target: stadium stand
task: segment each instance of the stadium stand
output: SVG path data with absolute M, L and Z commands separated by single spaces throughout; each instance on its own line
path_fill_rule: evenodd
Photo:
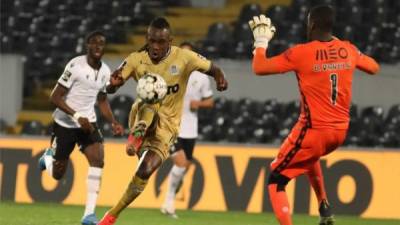
M 400 40 L 400 5 L 399 1 L 391 0 L 369 0 L 365 1 L 357 0 L 326 0 L 322 1 L 308 0 L 293 0 L 289 6 L 283 5 L 272 5 L 266 9 L 265 14 L 270 17 L 277 27 L 277 35 L 271 42 L 269 50 L 269 55 L 274 55 L 279 53 L 291 46 L 305 41 L 305 20 L 310 7 L 318 4 L 327 3 L 336 7 L 337 13 L 337 18 L 341 18 L 335 29 L 335 33 L 340 39 L 349 40 L 356 44 L 360 50 L 372 56 L 382 63 L 397 63 L 400 59 L 400 52 L 399 48 Z M 252 16 L 260 14 L 263 10 L 260 5 L 254 3 L 243 6 L 240 14 L 232 25 L 234 37 L 234 48 L 238 49 L 234 54 L 229 55 L 216 52 L 202 51 L 202 53 L 209 57 L 227 56 L 231 58 L 251 58 L 252 55 L 245 51 L 241 51 L 240 49 L 248 49 L 248 40 L 252 38 L 250 30 L 246 30 L 245 25 Z M 204 42 L 203 47 L 208 48 L 208 37 L 206 37 Z
M 84 50 L 84 35 L 89 31 L 97 29 L 104 30 L 107 34 L 109 42 L 116 43 L 121 43 L 126 42 L 127 34 L 132 27 L 142 24 L 146 24 L 151 20 L 153 16 L 149 11 L 153 5 L 159 6 L 163 3 L 155 4 L 158 1 L 152 1 L 149 4 L 144 1 L 132 0 L 120 0 L 110 1 L 106 0 L 86 1 L 73 0 L 51 1 L 47 0 L 17 1 L 2 0 L 1 5 L 1 53 L 18 53 L 25 56 L 25 75 L 26 85 L 24 89 L 25 96 L 29 96 L 33 94 L 33 87 L 32 83 L 53 81 L 63 69 L 66 62 L 75 55 L 81 54 Z
M 263 101 L 257 101 L 246 98 L 237 100 L 224 98 L 216 98 L 214 109 L 203 109 L 199 111 L 199 140 L 211 142 L 227 142 L 257 144 L 279 144 L 286 137 L 297 120 L 300 109 L 299 101 L 294 101 L 286 103 L 279 102 L 274 99 L 270 99 Z M 345 145 L 350 146 L 375 147 L 385 147 L 396 148 L 400 147 L 400 138 L 398 135 L 400 132 L 400 105 L 393 105 L 386 114 L 381 106 L 372 106 L 359 109 L 354 103 L 351 108 L 351 119 L 349 132 Z M 128 124 L 128 117 L 131 104 L 134 100 L 129 96 L 122 95 L 114 97 L 111 101 L 111 104 L 115 117 L 124 124 Z M 49 127 L 42 125 L 49 121 L 42 122 L 37 120 L 24 122 L 21 133 L 26 134 L 45 135 L 49 133 Z M 99 118 L 98 123 L 105 137 L 112 137 L 112 132 L 110 124 L 103 121 L 98 110 L 96 112 Z

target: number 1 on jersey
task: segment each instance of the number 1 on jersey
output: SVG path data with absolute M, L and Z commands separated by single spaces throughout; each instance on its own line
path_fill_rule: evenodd
M 337 85 L 338 81 L 337 80 L 337 75 L 336 73 L 332 73 L 331 75 L 330 73 L 331 89 L 331 101 L 334 106 L 336 104 L 337 94 L 338 94 Z

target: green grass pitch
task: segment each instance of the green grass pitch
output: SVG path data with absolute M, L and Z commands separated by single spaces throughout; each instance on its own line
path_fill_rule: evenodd
M 278 225 L 272 213 L 253 214 L 240 212 L 208 212 L 186 211 L 177 211 L 180 219 L 172 219 L 161 214 L 159 210 L 155 209 L 135 209 L 129 208 L 122 213 L 116 225 L 203 225 Z M 0 201 L 0 225 L 43 225 L 47 224 L 64 225 L 79 225 L 83 210 L 83 206 L 68 206 L 50 203 L 20 204 Z M 336 225 L 400 225 L 400 220 L 388 220 L 366 219 L 361 219 L 357 217 L 345 216 L 336 216 Z M 296 215 L 293 216 L 295 225 L 317 225 L 318 218 L 306 215 Z M 100 207 L 96 211 L 100 218 L 106 210 L 106 208 Z

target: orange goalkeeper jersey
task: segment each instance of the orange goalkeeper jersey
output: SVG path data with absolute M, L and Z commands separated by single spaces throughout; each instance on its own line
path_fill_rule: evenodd
M 301 110 L 299 121 L 307 126 L 315 128 L 326 128 L 347 129 L 349 122 L 349 111 L 351 102 L 353 73 L 356 68 L 371 74 L 375 74 L 379 70 L 379 66 L 374 59 L 359 52 L 357 48 L 347 41 L 343 41 L 336 39 L 326 42 L 314 41 L 294 46 L 278 56 L 267 58 L 265 49 L 261 48 L 257 48 L 254 55 L 252 67 L 254 72 L 259 75 L 265 75 L 283 73 L 290 71 L 295 71 L 298 82 L 301 98 Z

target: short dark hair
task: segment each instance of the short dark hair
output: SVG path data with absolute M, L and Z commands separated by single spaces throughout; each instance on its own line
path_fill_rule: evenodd
M 106 37 L 103 31 L 99 30 L 94 30 L 96 31 L 93 31 L 87 34 L 85 38 L 86 43 L 89 43 L 90 39 L 94 37 L 95 36 L 101 36 Z
M 190 42 L 188 41 L 184 41 L 181 43 L 180 44 L 179 46 L 181 47 L 186 46 L 188 46 L 192 49 L 194 49 L 194 45 Z
M 153 19 L 150 24 L 149 26 L 154 28 L 161 29 L 168 29 L 168 30 L 170 29 L 170 25 L 167 20 L 163 17 L 158 17 L 154 19 Z
M 309 15 L 310 17 L 310 21 L 311 21 L 315 24 L 315 28 L 322 30 L 320 31 L 331 32 L 333 29 L 334 24 L 335 22 L 335 11 L 332 6 L 328 5 L 320 5 L 312 8 Z

